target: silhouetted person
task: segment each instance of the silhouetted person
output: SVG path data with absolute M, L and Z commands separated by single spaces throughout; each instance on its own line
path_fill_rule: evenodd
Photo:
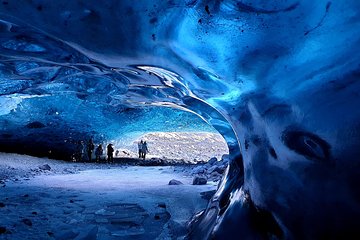
M 116 150 L 115 153 L 116 158 L 119 154 L 119 150 Z
M 113 157 L 114 149 L 112 145 L 113 144 L 108 144 L 107 149 L 107 157 L 108 157 L 107 159 L 108 163 L 113 162 Z
M 96 161 L 96 162 L 100 162 L 101 156 L 103 155 L 103 151 L 102 144 L 99 144 L 95 151 Z
M 142 147 L 142 158 L 145 159 L 147 153 L 149 152 L 148 149 L 146 141 L 144 141 Z
M 83 156 L 84 152 L 84 147 L 83 142 L 79 140 L 76 147 L 75 160 L 78 162 L 82 161 Z
M 142 158 L 143 153 L 142 155 L 142 153 L 143 141 L 142 139 L 138 144 L 138 150 L 139 158 Z
M 90 138 L 88 143 L 87 146 L 87 153 L 89 162 L 91 162 L 92 158 L 92 153 L 94 149 L 94 147 L 95 147 L 92 139 Z

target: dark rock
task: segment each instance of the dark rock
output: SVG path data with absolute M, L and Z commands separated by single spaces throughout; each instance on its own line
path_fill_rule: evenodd
M 30 226 L 32 226 L 32 221 L 29 219 L 23 219 L 22 221 L 25 225 Z
M 74 203 L 74 200 L 71 200 L 68 202 L 73 203 Z
M 184 184 L 180 181 L 173 179 L 169 181 L 169 185 L 181 185 Z
M 202 165 L 200 166 L 198 166 L 193 169 L 191 173 L 194 174 L 202 174 L 206 172 L 206 168 Z
M 53 235 L 55 234 L 51 232 L 47 232 L 47 234 L 51 237 L 55 236 Z
M 23 195 L 23 197 L 30 197 L 28 196 L 30 195 L 27 194 Z
M 1 202 L 0 203 L 0 208 L 6 207 L 5 206 L 5 204 Z
M 34 215 L 37 215 L 37 212 L 35 211 L 31 213 Z
M 205 177 L 201 176 L 197 176 L 195 177 L 194 177 L 193 181 L 193 185 L 203 185 L 207 184 L 207 179 Z
M 221 177 L 221 174 L 215 171 L 211 173 L 210 176 L 213 177 Z
M 229 154 L 224 154 L 223 156 L 222 154 L 221 162 L 226 163 L 230 162 L 229 161 Z
M 209 166 L 210 165 L 212 165 L 216 163 L 217 161 L 217 159 L 218 158 L 214 157 L 212 158 L 208 161 Z
M 155 220 L 160 220 L 160 216 L 156 214 L 154 217 Z
M 223 167 L 218 167 L 220 168 L 216 169 L 216 172 L 220 173 L 218 174 L 223 174 L 225 172 L 226 168 L 225 166 Z
M 69 169 L 67 168 L 63 170 L 63 174 L 64 173 L 74 174 L 75 172 L 75 170 Z
M 39 166 L 39 169 L 49 171 L 51 170 L 51 167 L 47 164 L 43 164 L 45 165 Z
M 208 173 L 216 173 L 223 174 L 225 170 L 225 166 L 215 166 L 211 167 L 208 171 Z
M 0 234 L 2 234 L 6 233 L 7 230 L 6 227 L 1 227 L 0 225 Z

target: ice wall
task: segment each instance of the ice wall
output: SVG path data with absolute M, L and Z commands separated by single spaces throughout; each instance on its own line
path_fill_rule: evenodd
M 45 99 L 63 101 L 66 107 L 79 100 L 89 111 L 93 105 L 112 109 L 157 105 L 184 109 L 199 115 L 218 130 L 228 142 L 232 155 L 232 160 L 225 179 L 206 211 L 193 219 L 191 238 L 239 238 L 334 239 L 345 238 L 351 234 L 359 237 L 360 193 L 356 183 L 359 179 L 360 111 L 359 104 L 360 28 L 359 1 L 244 0 L 130 1 L 47 1 L 3 0 L 0 9 L 0 78 L 1 82 L 0 115 L 12 125 L 11 113 L 19 108 L 24 101 Z M 43 122 L 31 122 L 28 129 L 41 129 Z M 77 126 L 78 131 L 88 131 L 85 126 Z M 33 112 L 30 106 L 25 112 Z

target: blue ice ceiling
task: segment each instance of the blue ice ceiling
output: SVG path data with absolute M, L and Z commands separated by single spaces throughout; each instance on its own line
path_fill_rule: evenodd
M 80 102 L 87 114 L 96 108 L 96 121 L 116 121 L 119 109 L 159 106 L 173 107 L 195 113 L 217 129 L 227 140 L 232 156 L 232 161 L 222 184 L 206 210 L 192 221 L 192 239 L 237 237 L 243 239 L 265 238 L 306 239 L 337 239 L 352 235 L 359 237 L 360 193 L 357 184 L 360 174 L 360 107 L 359 91 L 360 63 L 360 1 L 354 0 L 340 1 L 252 0 L 126 1 L 48 1 L 2 0 L 0 5 L 0 110 L 2 126 L 26 122 L 25 117 L 31 119 L 23 132 L 37 135 L 45 119 L 60 126 L 61 132 L 53 134 L 68 134 L 66 124 L 74 126 L 76 133 L 89 132 L 83 120 L 88 117 L 70 117 L 72 106 Z M 55 110 L 34 111 L 34 107 L 48 106 L 49 101 L 64 108 L 69 122 L 61 120 Z M 0 140 L 6 144 L 13 136 L 4 131 Z M 99 131 L 98 125 L 94 124 L 95 131 Z

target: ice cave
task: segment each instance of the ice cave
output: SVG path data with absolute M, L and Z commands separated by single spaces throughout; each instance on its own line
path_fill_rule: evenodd
M 360 1 L 356 0 L 162 0 L 84 0 L 62 1 L 36 0 L 0 0 L 0 159 L 0 239 L 241 239 L 360 239 L 360 143 Z M 172 166 L 152 167 L 102 167 L 81 171 L 82 163 L 65 169 L 69 174 L 50 174 L 50 169 L 72 159 L 77 140 L 93 138 L 94 142 L 125 141 L 153 131 L 174 132 L 201 132 L 221 135 L 228 153 L 213 164 L 227 163 L 219 181 L 200 186 L 192 186 L 188 177 L 176 186 L 166 185 L 176 172 Z M 10 176 L 31 161 L 44 163 L 40 169 L 31 170 L 35 177 Z M 130 179 L 144 178 L 149 184 L 145 186 Z M 15 158 L 20 160 L 15 167 Z M 136 198 L 141 202 L 130 202 Z

